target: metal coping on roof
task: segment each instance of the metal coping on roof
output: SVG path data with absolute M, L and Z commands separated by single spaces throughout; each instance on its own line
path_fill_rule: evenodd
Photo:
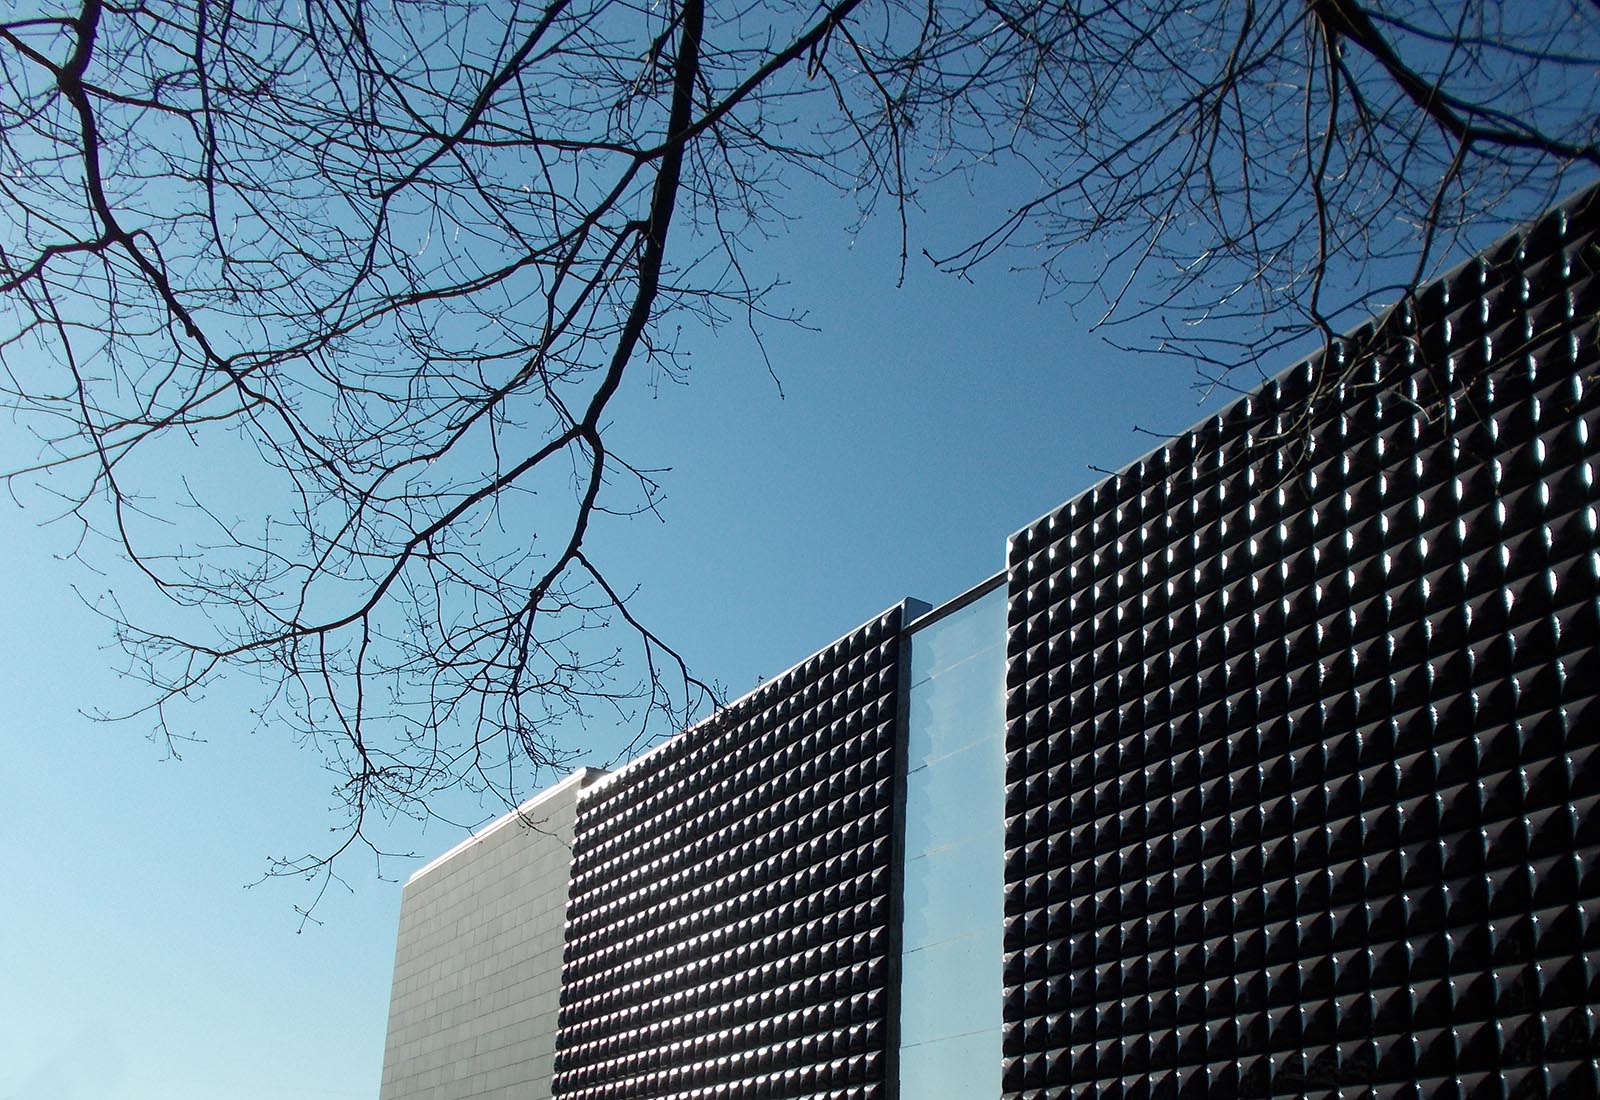
M 1041 521 L 1062 511 L 1103 485 L 1129 473 L 1140 464 L 1157 456 L 1174 441 L 1198 431 L 1208 422 L 1225 418 L 1233 409 L 1259 397 L 1263 388 L 1287 379 L 1296 371 L 1314 367 L 1327 352 L 1325 348 L 1303 355 L 1278 371 L 1263 375 L 1258 383 L 1212 412 L 1208 413 L 1103 476 L 1086 487 L 1017 528 L 1007 537 L 1006 556 L 1009 562 L 1011 542 Z M 1528 235 L 1535 227 L 1554 217 L 1568 218 L 1591 202 L 1600 202 L 1600 183 L 1584 187 L 1552 206 L 1540 211 L 1446 270 L 1419 285 L 1418 297 L 1428 289 L 1446 284 L 1474 265 L 1486 262 L 1497 250 Z M 1407 302 L 1402 299 L 1355 324 L 1335 338 L 1335 343 L 1353 341 L 1364 329 L 1379 333 Z
M 845 634 L 770 677 L 713 714 L 673 734 L 639 755 L 600 776 L 595 783 L 586 786 L 579 794 L 580 800 L 609 785 L 615 777 L 622 775 L 687 733 L 751 698 L 770 684 L 783 678 L 824 653 L 832 646 L 868 624 L 898 608 L 902 611 L 901 637 L 906 637 L 966 607 L 1004 584 L 1007 574 L 1003 568 L 941 604 L 932 607 L 924 601 L 908 597 L 886 608 Z
M 639 755 L 604 773 L 597 781 L 580 792 L 580 800 L 601 789 L 691 731 L 718 718 L 823 654 L 835 644 L 897 609 L 902 610 L 902 625 L 914 611 L 919 612 L 924 619 L 928 616 L 925 602 L 907 597 L 885 608 L 845 633 L 775 674 L 764 678 L 761 683 L 704 718 L 672 734 Z M 906 629 L 902 626 L 902 636 Z
M 468 836 L 448 850 L 411 874 L 405 883 L 408 887 L 424 876 L 466 850 L 486 840 L 489 836 L 515 821 L 525 821 L 531 811 L 546 801 L 576 785 L 581 790 L 605 774 L 604 769 L 581 767 L 553 785 L 539 792 L 491 822 L 479 831 Z
M 1004 585 L 1007 578 L 1007 571 L 1002 569 L 941 604 L 929 608 L 903 626 L 902 633 L 909 636 L 963 609 Z

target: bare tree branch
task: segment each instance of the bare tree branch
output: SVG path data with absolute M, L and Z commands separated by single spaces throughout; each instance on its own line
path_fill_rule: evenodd
M 627 387 L 688 376 L 677 332 L 739 321 L 756 335 L 805 315 L 775 298 L 757 243 L 801 213 L 807 187 L 851 193 L 863 218 L 889 205 L 899 226 L 901 277 L 914 250 L 960 278 L 993 261 L 1036 268 L 1066 306 L 1085 308 L 1109 337 L 1193 362 L 1201 385 L 1225 387 L 1406 298 L 1434 271 L 1600 169 L 1600 7 L 1575 0 L 1522 4 L 1433 0 L 845 1 L 716 8 L 691 0 L 641 7 L 610 0 L 295 0 L 76 0 L 76 8 L 41 0 L 0 20 L 0 402 L 32 443 L 4 476 L 8 491 L 79 526 L 80 556 L 125 558 L 144 585 L 100 602 L 147 694 L 137 713 L 172 740 L 177 704 L 227 673 L 260 677 L 261 723 L 304 739 L 330 762 L 343 819 L 333 850 L 279 860 L 275 870 L 333 881 L 335 859 L 376 843 L 374 825 L 396 813 L 428 815 L 441 792 L 466 785 L 508 805 L 574 748 L 574 724 L 602 713 L 644 740 L 716 705 L 715 692 L 630 604 L 635 582 L 611 577 L 591 545 L 596 523 L 657 509 L 661 488 L 608 426 L 608 411 Z M 978 209 L 957 220 L 918 205 L 965 182 Z M 965 240 L 941 229 L 975 217 L 990 229 Z

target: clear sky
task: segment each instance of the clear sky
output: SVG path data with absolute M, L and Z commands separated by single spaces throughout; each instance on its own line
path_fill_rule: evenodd
M 81 714 L 133 698 L 114 673 L 108 631 L 75 594 L 133 591 L 128 575 L 99 576 L 55 557 L 71 545 L 64 529 L 35 527 L 44 511 L 0 509 L 0 686 L 7 751 L 0 772 L 0 1100 L 275 1100 L 377 1096 L 401 880 L 459 839 L 459 831 L 398 826 L 386 839 L 419 859 L 345 865 L 352 892 L 334 889 L 303 931 L 295 907 L 311 900 L 303 883 L 275 881 L 248 890 L 272 856 L 314 849 L 326 835 L 331 781 L 312 754 L 269 730 L 251 735 L 244 693 L 218 689 L 188 716 L 203 739 L 172 761 L 134 725 L 100 725 Z M 1133 428 L 1179 431 L 1200 415 L 1192 377 L 1176 364 L 1117 355 L 1061 304 L 1037 301 L 1037 278 L 992 268 L 968 286 L 912 264 L 906 287 L 896 290 L 893 226 L 881 220 L 859 239 L 844 232 L 848 211 L 825 203 L 763 254 L 818 331 L 775 331 L 769 339 L 786 400 L 738 333 L 703 342 L 688 386 L 632 384 L 608 441 L 639 466 L 667 466 L 665 519 L 607 520 L 590 544 L 616 581 L 642 584 L 634 611 L 692 658 L 696 671 L 738 695 L 907 595 L 938 603 L 1003 567 L 1006 536 L 1064 499 L 1151 447 Z M 619 732 L 602 724 L 589 732 L 599 763 L 619 745 Z M 950 228 L 925 214 L 921 232 Z

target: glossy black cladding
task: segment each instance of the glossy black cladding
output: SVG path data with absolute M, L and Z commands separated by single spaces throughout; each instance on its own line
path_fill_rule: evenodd
M 1600 570 L 1596 536 L 1597 200 L 1586 194 L 1431 288 L 1418 303 L 1283 376 L 1018 534 L 1009 552 L 1004 1091 L 1019 1100 L 1362 1095 L 1474 1100 L 1597 1095 L 1595 1005 L 1600 1002 Z
M 885 1096 L 889 1036 L 890 896 L 902 612 L 896 607 L 709 720 L 673 739 L 594 790 L 580 804 L 569 902 L 554 1095 L 581 1100 L 826 1097 L 832 1100 L 875 1100 Z

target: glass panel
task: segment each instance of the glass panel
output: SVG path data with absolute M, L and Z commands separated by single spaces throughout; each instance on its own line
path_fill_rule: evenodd
M 1003 817 L 998 809 L 1004 786 L 1004 760 L 994 741 L 987 741 L 948 755 L 909 773 L 907 787 L 905 851 L 913 858 L 944 849 L 964 838 L 999 845 L 1003 843 Z M 987 685 L 981 683 L 972 686 L 983 691 Z M 993 797 L 978 792 L 993 789 Z M 913 706 L 918 689 L 912 688 Z M 953 815 L 961 820 L 945 820 Z
M 1002 966 L 1004 739 L 1003 692 L 1006 594 L 1002 587 L 911 636 L 907 755 L 900 1066 L 901 1096 L 907 1100 L 994 1100 L 1000 1096 Z
M 923 1098 L 966 1097 L 983 1100 L 999 1096 L 999 1073 L 1000 1047 L 998 1027 L 991 1033 L 983 1033 L 940 1041 L 911 1048 L 901 1047 L 901 1100 L 919 1100 Z
M 938 1045 L 934 1041 L 984 1031 L 986 1023 L 998 1026 L 998 1016 L 991 1022 L 971 1010 L 969 991 L 980 1003 L 992 977 L 998 979 L 998 968 L 991 965 L 991 948 L 998 950 L 998 939 L 969 934 L 906 952 L 901 962 L 904 988 L 924 991 L 921 996 L 904 998 L 901 1011 L 901 1041 L 903 1047 Z M 1000 1009 L 998 996 L 993 1007 Z

